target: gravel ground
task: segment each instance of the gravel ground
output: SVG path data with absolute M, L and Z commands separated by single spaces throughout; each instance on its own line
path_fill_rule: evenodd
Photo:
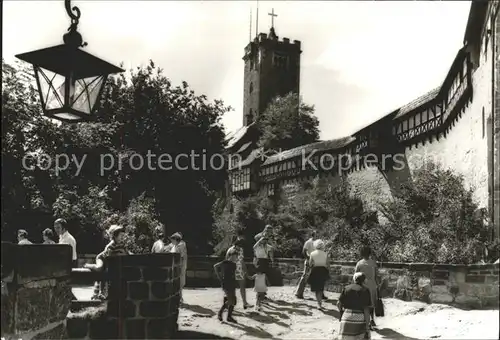
M 330 300 L 323 305 L 327 308 L 324 312 L 318 310 L 311 294 L 306 291 L 306 300 L 297 300 L 293 294 L 294 287 L 270 287 L 269 296 L 272 300 L 264 308 L 263 312 L 257 313 L 252 309 L 242 310 L 240 299 L 234 315 L 239 324 L 221 323 L 216 317 L 222 298 L 221 289 L 184 289 L 184 303 L 179 314 L 179 338 L 188 339 L 334 339 L 339 325 L 338 319 L 339 313 L 335 306 L 338 294 L 328 293 Z M 468 311 L 440 304 L 427 304 L 416 301 L 406 302 L 395 299 L 384 299 L 386 316 L 377 320 L 378 331 L 372 333 L 372 339 L 499 339 L 499 310 L 478 310 Z M 89 299 L 92 293 L 92 287 L 76 287 L 72 289 L 78 299 Z M 255 301 L 255 293 L 249 288 L 247 294 L 252 305 Z
M 325 303 L 326 310 L 323 312 L 317 309 L 316 303 L 306 291 L 306 300 L 297 300 L 293 294 L 293 287 L 271 287 L 268 295 L 272 299 L 259 314 L 251 309 L 243 310 L 239 300 L 234 316 L 239 324 L 221 323 L 217 318 L 216 313 L 221 304 L 222 294 L 220 290 L 211 288 L 201 289 L 185 289 L 184 294 L 184 302 L 179 317 L 180 338 L 214 339 L 218 338 L 235 339 L 334 339 L 338 330 L 338 311 L 334 305 L 338 294 L 328 293 L 330 301 Z M 372 332 L 372 339 L 499 339 L 499 329 L 498 310 L 480 310 L 468 311 L 444 305 L 436 304 L 430 305 L 418 302 L 406 302 L 394 299 L 384 299 L 386 310 L 386 316 L 377 320 L 378 331 Z M 255 299 L 253 290 L 248 289 L 249 303 L 253 304 Z

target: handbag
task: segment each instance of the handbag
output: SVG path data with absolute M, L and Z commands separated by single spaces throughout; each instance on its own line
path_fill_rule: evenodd
M 384 317 L 385 314 L 384 309 L 384 305 L 382 300 L 380 296 L 380 292 L 378 288 L 377 291 L 377 300 L 375 306 L 375 315 L 378 317 Z

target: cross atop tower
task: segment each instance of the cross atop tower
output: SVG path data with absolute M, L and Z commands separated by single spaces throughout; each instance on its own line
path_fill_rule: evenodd
M 271 16 L 271 28 L 275 27 L 274 26 L 274 17 L 277 17 L 278 15 L 274 13 L 274 8 L 273 8 L 271 13 L 269 13 L 267 14 Z

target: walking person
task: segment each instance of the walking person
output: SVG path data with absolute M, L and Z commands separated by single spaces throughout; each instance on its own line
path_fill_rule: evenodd
M 295 292 L 295 296 L 300 299 L 304 299 L 304 292 L 310 272 L 309 258 L 311 253 L 314 249 L 314 240 L 316 235 L 315 231 L 311 231 L 311 237 L 305 242 L 303 247 L 302 254 L 305 258 L 304 263 L 304 269 Z
M 371 338 L 370 327 L 370 314 L 369 310 L 371 303 L 370 291 L 364 285 L 366 278 L 364 274 L 360 272 L 356 272 L 353 277 L 354 283 L 345 287 L 342 291 L 337 304 L 341 315 L 340 322 L 340 327 L 338 340 L 358 340 L 369 339 Z
M 224 293 L 224 297 L 222 306 L 218 312 L 218 319 L 223 322 L 223 314 L 227 309 L 227 316 L 226 320 L 229 322 L 236 323 L 238 322 L 232 317 L 233 310 L 237 302 L 236 293 L 236 288 L 237 284 L 235 275 L 236 269 L 236 263 L 238 254 L 234 251 L 232 251 L 227 253 L 227 259 L 224 260 L 214 265 L 214 269 L 217 277 L 220 280 L 222 289 Z
M 180 277 L 180 302 L 183 303 L 183 297 L 182 292 L 186 282 L 187 262 L 188 260 L 187 247 L 186 243 L 182 240 L 182 234 L 179 232 L 175 232 L 170 238 L 173 246 L 169 252 L 175 253 L 179 253 L 180 255 L 181 266 Z
M 256 300 L 255 311 L 262 311 L 262 302 L 264 301 L 266 292 L 267 292 L 267 283 L 266 276 L 261 267 L 257 266 L 256 269 L 256 274 L 251 277 L 252 280 L 254 280 L 254 290 L 256 294 Z
M 236 240 L 233 246 L 229 248 L 226 254 L 226 259 L 228 259 L 233 252 L 237 252 L 236 263 L 235 261 L 236 267 L 235 278 L 238 283 L 243 304 L 243 308 L 246 309 L 251 306 L 247 303 L 246 294 L 246 286 L 247 270 L 244 257 L 244 250 L 243 252 L 244 240 L 240 238 Z
M 315 250 L 310 254 L 309 260 L 309 264 L 311 268 L 311 272 L 309 276 L 308 282 L 309 282 L 311 291 L 315 293 L 316 298 L 319 308 L 322 309 L 322 304 L 324 293 L 324 287 L 326 282 L 329 278 L 329 267 L 328 254 L 324 251 L 325 247 L 325 243 L 321 240 L 314 241 L 314 246 Z
M 274 262 L 273 253 L 273 247 L 269 243 L 267 236 L 265 235 L 256 242 L 254 246 L 254 264 L 256 267 L 260 267 L 270 282 L 269 277 L 271 264 Z M 267 298 L 267 292 L 263 295 Z
M 32 244 L 32 242 L 28 240 L 28 233 L 26 230 L 22 229 L 20 229 L 17 234 L 18 244 L 21 245 L 28 245 Z
M 47 229 L 43 230 L 42 235 L 44 242 L 43 240 L 43 244 L 56 244 L 54 240 L 53 241 L 54 235 L 53 231 L 49 228 L 45 228 Z
M 365 278 L 364 284 L 370 293 L 371 301 L 370 310 L 369 310 L 371 318 L 370 325 L 372 328 L 376 326 L 374 319 L 374 309 L 378 298 L 377 285 L 377 279 L 378 275 L 377 268 L 377 264 L 371 257 L 371 250 L 369 247 L 363 246 L 360 253 L 363 258 L 359 261 L 358 261 L 355 268 L 355 272 L 360 272 L 364 274 Z
M 71 245 L 72 249 L 72 254 L 73 266 L 76 267 L 77 265 L 77 255 L 76 246 L 77 244 L 75 238 L 68 232 L 67 227 L 67 222 L 65 219 L 59 218 L 54 223 L 54 229 L 59 236 L 59 244 L 66 244 Z

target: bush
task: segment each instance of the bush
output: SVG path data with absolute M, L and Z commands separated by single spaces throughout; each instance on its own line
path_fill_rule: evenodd
M 473 198 L 473 189 L 465 189 L 463 177 L 457 175 L 449 170 L 443 170 L 439 165 L 431 164 L 426 168 L 415 172 L 413 183 L 403 186 L 400 191 L 392 201 L 382 205 L 382 212 L 388 219 L 392 237 L 388 246 L 389 258 L 395 261 L 409 262 L 464 263 L 475 263 L 483 259 L 490 233 L 490 229 L 486 226 L 484 210 L 479 209 Z
M 227 211 L 218 216 L 214 237 L 219 243 L 217 247 L 219 253 L 227 249 L 236 230 L 241 230 L 249 238 L 247 249 L 251 254 L 254 235 L 262 230 L 267 223 L 272 224 L 276 242 L 275 257 L 300 257 L 303 244 L 308 236 L 310 230 L 316 230 L 319 237 L 326 241 L 328 252 L 334 260 L 359 260 L 359 251 L 362 246 L 370 246 L 377 260 L 396 262 L 475 263 L 484 260 L 493 263 L 499 256 L 499 241 L 489 242 L 491 229 L 486 226 L 484 210 L 479 209 L 473 198 L 473 189 L 465 189 L 462 177 L 433 165 L 414 173 L 413 182 L 402 187 L 400 192 L 392 199 L 380 205 L 380 210 L 389 222 L 379 223 L 377 211 L 367 210 L 361 200 L 345 178 L 339 185 L 332 185 L 325 179 L 303 183 L 298 193 L 288 199 L 284 194 L 273 200 L 260 195 L 243 199 L 235 204 L 234 213 Z
M 155 203 L 153 199 L 149 198 L 143 194 L 131 201 L 125 213 L 118 214 L 114 214 L 107 218 L 103 225 L 106 230 L 111 224 L 118 224 L 124 227 L 126 232 L 125 241 L 126 249 L 130 251 L 134 254 L 150 253 L 154 240 L 154 229 L 161 224 L 158 220 L 154 209 Z

